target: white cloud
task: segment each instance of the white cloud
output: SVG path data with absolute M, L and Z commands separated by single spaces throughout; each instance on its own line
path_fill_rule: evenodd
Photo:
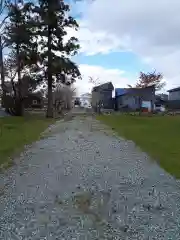
M 82 25 L 79 33 L 80 40 L 82 44 L 82 51 L 88 54 L 103 53 L 107 53 L 110 51 L 116 51 L 130 49 L 141 57 L 147 63 L 158 70 L 163 72 L 164 76 L 168 79 L 168 87 L 180 85 L 180 40 L 180 13 L 179 15 L 180 4 L 180 0 L 146 0 L 148 1 L 140 0 L 114 0 L 110 1 L 100 0 L 95 0 L 87 5 L 83 3 L 81 6 L 81 12 L 83 8 L 84 16 L 82 19 Z
M 72 29 L 68 29 L 68 34 L 65 38 L 65 40 L 72 36 L 74 36 L 78 38 L 80 42 L 80 46 L 81 46 L 80 52 L 85 53 L 87 54 L 85 55 L 94 55 L 99 53 L 108 54 L 109 52 L 116 51 L 124 51 L 124 50 L 128 51 L 129 49 L 128 41 L 127 37 L 124 37 L 120 39 L 117 39 L 113 34 L 107 35 L 106 31 L 102 30 L 96 31 L 92 31 L 88 28 L 88 24 L 84 22 L 81 22 L 80 25 L 79 31 L 76 31 Z
M 77 86 L 78 92 L 79 94 L 87 92 L 91 92 L 91 90 L 94 85 L 89 82 L 89 77 L 91 77 L 95 80 L 98 79 L 97 82 L 102 83 L 109 81 L 111 81 L 115 87 L 127 87 L 127 84 L 133 84 L 135 83 L 134 80 L 128 78 L 128 79 L 124 76 L 125 72 L 118 69 L 110 69 L 104 68 L 100 66 L 96 66 L 84 64 L 81 64 L 79 67 L 82 74 L 82 80 L 77 80 L 77 82 L 75 84 L 76 88 Z

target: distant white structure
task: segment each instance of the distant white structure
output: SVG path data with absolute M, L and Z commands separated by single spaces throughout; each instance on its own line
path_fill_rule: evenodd
M 83 107 L 90 106 L 91 105 L 91 101 L 92 95 L 89 93 L 85 93 L 80 96 L 81 106 Z

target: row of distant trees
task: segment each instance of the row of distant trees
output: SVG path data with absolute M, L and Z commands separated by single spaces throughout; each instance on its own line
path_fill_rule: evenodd
M 16 0 L 12 1 L 5 0 L 0 2 L 1 6 L 1 14 L 6 17 L 4 19 L 0 25 L 1 29 L 0 44 L 0 61 L 2 89 L 4 94 L 7 89 L 6 88 L 5 79 L 8 79 L 13 89 L 13 104 L 15 115 L 22 116 L 24 112 L 23 102 L 26 95 L 41 86 L 47 88 L 48 105 L 47 110 L 47 117 L 53 117 L 53 89 L 60 83 L 69 86 L 73 84 L 76 79 L 81 77 L 81 75 L 77 65 L 73 62 L 71 57 L 78 53 L 80 46 L 77 38 L 71 37 L 65 41 L 65 36 L 67 39 L 67 32 L 70 27 L 78 31 L 78 23 L 73 17 L 69 15 L 70 7 L 64 0 L 44 0 L 30 1 Z M 8 50 L 8 55 L 4 60 L 2 52 L 6 49 Z M 3 100 L 5 100 L 5 97 L 3 93 Z M 70 78 L 66 78 L 67 74 Z

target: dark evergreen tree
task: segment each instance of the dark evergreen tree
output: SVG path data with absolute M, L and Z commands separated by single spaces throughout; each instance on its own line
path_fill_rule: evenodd
M 4 38 L 6 45 L 11 51 L 10 59 L 11 63 L 15 68 L 15 72 L 17 73 L 17 79 L 15 99 L 16 115 L 23 115 L 23 100 L 25 96 L 25 84 L 27 90 L 27 80 L 32 80 L 32 77 L 27 75 L 28 69 L 34 67 L 37 63 L 38 59 L 37 48 L 37 37 L 35 32 L 35 28 L 33 24 L 33 16 L 32 14 L 33 4 L 29 2 L 24 4 L 20 3 L 18 4 L 14 3 L 10 3 L 8 7 L 8 12 L 9 22 L 5 28 L 4 34 Z M 22 81 L 26 81 L 26 83 Z
M 47 117 L 53 117 L 53 103 L 52 96 L 53 84 L 59 81 L 63 82 L 65 78 L 61 76 L 66 75 L 66 74 L 71 76 L 71 82 L 75 81 L 75 79 L 81 75 L 76 64 L 71 60 L 71 56 L 77 53 L 79 46 L 78 39 L 72 37 L 65 43 L 64 38 L 67 34 L 67 29 L 70 28 L 78 29 L 78 25 L 75 19 L 68 15 L 70 10 L 69 5 L 62 0 L 50 0 L 52 1 L 44 0 L 38 0 L 39 5 L 34 8 L 35 21 L 34 25 L 36 26 L 37 30 L 37 34 L 40 38 L 41 53 L 40 55 L 41 59 L 41 63 L 44 68 L 44 76 L 47 81 L 48 91 L 48 100 Z

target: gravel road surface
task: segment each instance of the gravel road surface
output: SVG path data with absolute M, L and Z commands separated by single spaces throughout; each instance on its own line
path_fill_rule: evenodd
M 52 240 L 75 239 L 80 240 L 131 239 L 158 239 L 180 239 L 180 186 L 175 179 L 166 173 L 144 153 L 137 149 L 133 143 L 119 138 L 104 126 L 92 118 L 78 116 L 69 121 L 59 122 L 38 142 L 33 144 L 20 158 L 22 158 L 11 169 L 0 175 L 0 239 L 22 240 L 36 240 L 45 239 Z

